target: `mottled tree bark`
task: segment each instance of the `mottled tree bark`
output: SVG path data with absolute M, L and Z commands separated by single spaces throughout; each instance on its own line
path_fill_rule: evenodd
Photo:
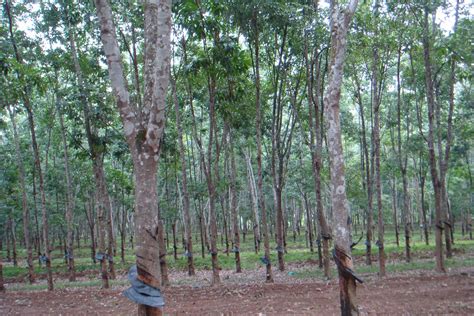
M 349 208 L 346 193 L 346 189 L 343 150 L 342 146 L 339 105 L 343 75 L 343 69 L 347 44 L 347 35 L 350 23 L 358 4 L 358 0 L 351 0 L 347 7 L 343 8 L 335 1 L 331 1 L 331 52 L 329 80 L 327 91 L 325 95 L 325 103 L 327 107 L 328 137 L 328 147 L 330 158 L 331 192 L 331 203 L 333 212 L 335 228 L 334 240 L 335 244 L 334 255 L 338 267 L 340 292 L 341 314 L 345 315 L 358 314 L 358 308 L 356 302 L 356 285 L 354 276 L 347 272 L 352 270 L 353 266 L 350 247 L 351 243 L 349 220 Z
M 143 101 L 143 108 L 137 109 L 130 104 L 130 99 L 125 78 L 110 5 L 107 0 L 95 0 L 103 48 L 107 61 L 111 84 L 124 129 L 124 133 L 132 155 L 135 183 L 135 227 L 136 245 L 135 250 L 138 276 L 139 280 L 152 287 L 159 288 L 160 284 L 160 277 L 158 237 L 159 222 L 158 213 L 158 199 L 156 187 L 156 176 L 160 150 L 160 146 L 165 124 L 165 103 L 169 80 L 170 59 L 171 9 L 171 1 L 145 1 L 144 31 L 145 43 L 144 58 L 145 62 L 144 73 L 145 85 Z M 138 305 L 138 315 L 161 315 L 161 308 L 144 305 Z

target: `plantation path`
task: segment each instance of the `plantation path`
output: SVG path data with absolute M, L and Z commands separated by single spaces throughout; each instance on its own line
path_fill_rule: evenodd
M 165 314 L 183 314 L 198 315 L 209 314 L 256 315 L 260 314 L 273 315 L 334 315 L 339 313 L 337 281 L 323 282 L 319 280 L 289 278 L 276 272 L 276 278 L 280 282 L 273 284 L 263 284 L 250 281 L 243 274 L 241 279 L 230 271 L 222 271 L 224 285 L 217 287 L 190 285 L 171 286 L 164 291 L 166 301 Z M 447 275 L 439 275 L 430 271 L 415 271 L 395 274 L 382 281 L 372 274 L 364 276 L 366 282 L 358 287 L 359 303 L 362 314 L 410 314 L 414 315 L 427 314 L 441 314 L 474 315 L 474 268 L 452 269 Z M 96 287 L 73 288 L 57 290 L 52 293 L 45 291 L 11 291 L 0 295 L 0 315 L 133 315 L 137 308 L 120 294 L 127 286 L 116 286 L 110 290 L 101 290 Z M 248 284 L 236 284 L 248 281 Z

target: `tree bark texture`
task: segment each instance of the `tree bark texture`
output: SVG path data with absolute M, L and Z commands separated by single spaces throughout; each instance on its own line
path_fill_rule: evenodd
M 327 91 L 325 95 L 325 104 L 327 108 L 328 136 L 328 147 L 330 158 L 331 192 L 331 204 L 333 212 L 335 229 L 334 240 L 335 244 L 334 255 L 338 268 L 340 292 L 341 314 L 346 315 L 358 314 L 358 308 L 356 302 L 356 288 L 355 277 L 347 271 L 352 271 L 353 265 L 350 246 L 351 242 L 349 219 L 349 208 L 346 193 L 346 189 L 343 150 L 342 146 L 339 105 L 343 75 L 343 69 L 347 43 L 347 35 L 350 23 L 358 4 L 358 0 L 351 0 L 344 10 L 335 1 L 331 1 L 331 52 L 329 80 Z
M 95 0 L 104 52 L 106 56 L 111 84 L 124 129 L 124 133 L 132 155 L 134 169 L 135 191 L 135 228 L 136 244 L 135 248 L 138 279 L 148 285 L 155 288 L 160 288 L 160 277 L 158 235 L 159 224 L 158 211 L 158 199 L 156 187 L 156 176 L 160 150 L 160 146 L 165 126 L 165 104 L 168 87 L 171 55 L 170 39 L 171 29 L 171 1 L 145 1 L 144 31 L 145 43 L 144 60 L 145 65 L 144 70 L 145 84 L 143 102 L 143 108 L 137 109 L 131 105 L 123 68 L 122 62 L 110 5 L 107 0 Z M 138 310 L 138 315 L 161 315 L 161 308 L 139 305 Z

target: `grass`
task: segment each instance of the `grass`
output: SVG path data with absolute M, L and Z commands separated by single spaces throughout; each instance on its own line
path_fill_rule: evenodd
M 387 272 L 400 272 L 412 270 L 433 270 L 435 263 L 431 256 L 434 250 L 434 240 L 431 235 L 430 246 L 421 241 L 419 234 L 414 234 L 411 246 L 413 257 L 413 262 L 407 263 L 399 261 L 395 263 L 388 260 L 387 265 Z M 317 250 L 315 245 L 315 252 L 311 253 L 306 246 L 304 232 L 294 240 L 292 236 L 288 236 L 287 243 L 288 252 L 285 256 L 285 263 L 302 263 L 317 259 Z M 446 260 L 447 267 L 453 267 L 474 266 L 474 241 L 463 239 L 459 234 L 455 234 L 454 250 L 460 253 L 467 253 L 471 256 L 463 259 L 455 258 Z M 244 270 L 251 270 L 262 266 L 261 258 L 264 252 L 255 255 L 252 235 L 247 235 L 246 242 L 241 242 L 241 265 Z M 75 263 L 77 272 L 88 271 L 99 271 L 99 264 L 94 264 L 90 257 L 90 248 L 85 247 L 75 250 Z M 26 278 L 27 272 L 25 258 L 26 254 L 24 249 L 18 249 L 18 255 L 20 260 L 18 268 L 10 264 L 3 265 L 3 274 L 5 278 Z M 387 231 L 385 239 L 385 247 L 386 255 L 390 258 L 397 257 L 404 258 L 404 247 L 401 239 L 399 248 L 396 244 L 393 231 Z M 194 243 L 194 261 L 196 270 L 211 270 L 211 264 L 210 255 L 206 254 L 205 258 L 201 258 L 200 243 Z M 187 264 L 187 258 L 183 256 L 183 249 L 179 248 L 177 261 L 173 259 L 171 243 L 167 258 L 169 268 L 177 270 L 186 270 Z M 54 273 L 67 273 L 67 268 L 60 249 L 55 249 L 52 254 L 52 267 Z M 235 266 L 234 253 L 228 255 L 221 253 L 226 247 L 219 242 L 219 264 L 223 269 L 232 270 Z M 134 263 L 135 259 L 132 248 L 126 248 L 125 263 L 121 263 L 120 256 L 114 257 L 115 269 L 125 271 Z M 91 279 L 83 282 L 76 282 L 71 285 L 67 282 L 58 281 L 56 287 L 96 286 L 101 283 L 97 278 L 97 273 L 88 274 Z M 295 272 L 294 277 L 303 278 L 311 277 L 322 278 L 323 276 L 319 269 L 309 269 Z M 375 263 L 371 266 L 361 265 L 356 266 L 357 273 L 376 273 L 378 268 Z M 365 256 L 365 246 L 362 240 L 353 250 L 353 256 L 357 258 Z M 271 261 L 275 266 L 277 259 L 274 241 L 272 242 Z M 38 266 L 37 259 L 34 263 L 36 274 L 45 273 L 45 268 Z M 21 288 L 41 289 L 47 285 L 40 284 L 22 286 Z M 373 255 L 377 256 L 378 248 L 374 244 Z M 1 257 L 6 258 L 5 248 Z M 333 270 L 333 275 L 337 274 Z
M 386 269 L 387 273 L 396 273 L 409 271 L 426 270 L 433 271 L 435 268 L 435 260 L 420 260 L 418 261 L 413 261 L 409 263 L 403 262 L 390 263 L 386 265 Z M 464 258 L 462 259 L 452 258 L 450 259 L 446 259 L 446 267 L 451 268 L 470 267 L 474 266 L 474 258 Z M 312 278 L 323 278 L 323 272 L 318 269 L 310 268 L 312 269 L 306 269 L 294 273 L 294 277 L 303 279 Z M 365 265 L 360 265 L 356 267 L 357 274 L 374 274 L 378 272 L 378 264 L 372 264 L 371 266 Z M 336 276 L 337 272 L 335 267 L 332 267 L 331 274 Z

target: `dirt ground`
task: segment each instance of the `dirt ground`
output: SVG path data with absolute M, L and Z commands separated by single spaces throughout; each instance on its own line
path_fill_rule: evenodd
M 236 274 L 231 271 L 222 271 L 223 285 L 216 287 L 210 287 L 207 282 L 211 272 L 205 271 L 193 280 L 180 282 L 184 275 L 172 274 L 172 283 L 181 285 L 174 285 L 163 290 L 166 301 L 164 313 L 171 315 L 338 315 L 338 288 L 336 279 L 326 282 L 314 279 L 297 279 L 285 273 L 275 273 L 276 284 L 265 284 L 255 277 L 264 271 L 256 271 L 245 274 Z M 394 274 L 382 280 L 373 274 L 364 276 L 365 283 L 358 286 L 358 297 L 361 314 L 402 315 L 445 314 L 474 315 L 474 267 L 452 270 L 445 275 L 440 275 L 430 271 L 419 271 Z M 8 291 L 0 296 L 0 315 L 132 315 L 136 313 L 136 306 L 125 298 L 121 293 L 127 286 L 116 286 L 108 290 L 102 290 L 97 287 L 72 288 L 57 290 L 51 293 L 44 291 Z

